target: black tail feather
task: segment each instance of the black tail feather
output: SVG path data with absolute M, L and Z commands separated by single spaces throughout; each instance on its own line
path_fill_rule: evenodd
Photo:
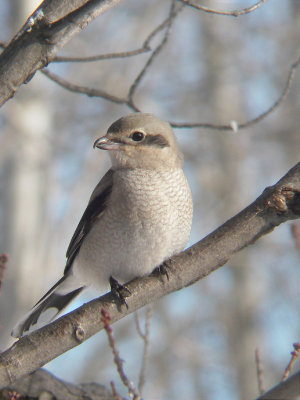
M 83 290 L 83 288 L 79 288 L 65 295 L 59 295 L 55 293 L 51 294 L 45 301 L 40 303 L 38 307 L 34 310 L 32 314 L 27 318 L 23 324 L 23 329 L 22 334 L 30 329 L 32 325 L 36 324 L 41 314 L 48 309 L 53 308 L 58 309 L 51 319 L 52 320 Z
M 14 328 L 12 332 L 12 336 L 17 337 L 21 337 L 25 333 L 29 331 L 37 323 L 43 313 L 48 312 L 46 311 L 53 308 L 53 313 L 47 317 L 39 327 L 51 321 L 73 300 L 80 294 L 84 287 L 78 288 L 68 293 L 64 294 L 58 294 L 55 290 L 61 281 L 59 281 L 36 305 L 28 315 Z

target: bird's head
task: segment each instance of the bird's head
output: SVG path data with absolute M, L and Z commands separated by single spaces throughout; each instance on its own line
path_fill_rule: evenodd
M 182 157 L 179 149 L 172 129 L 170 125 L 151 114 L 139 113 L 141 114 L 131 114 L 121 118 L 112 124 L 109 128 L 106 135 L 96 140 L 93 147 L 111 151 L 110 152 L 113 168 L 136 168 L 153 169 L 170 167 L 175 168 L 182 166 Z

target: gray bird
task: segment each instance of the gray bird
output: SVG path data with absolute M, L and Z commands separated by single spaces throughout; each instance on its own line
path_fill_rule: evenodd
M 13 330 L 12 335 L 18 337 L 51 321 L 80 293 L 89 286 L 102 286 L 111 283 L 111 288 L 137 277 L 141 277 L 150 273 L 168 258 L 184 249 L 189 239 L 192 217 L 192 199 L 190 189 L 182 168 L 182 157 L 173 132 L 169 124 L 150 114 L 129 114 L 119 119 L 110 126 L 105 136 L 95 140 L 94 147 L 109 151 L 112 167 L 104 176 L 93 191 L 86 209 L 75 231 L 67 251 L 67 259 L 64 275 L 42 298 Z

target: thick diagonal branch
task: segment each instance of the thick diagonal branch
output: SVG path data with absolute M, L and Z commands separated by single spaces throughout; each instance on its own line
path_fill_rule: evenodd
M 255 400 L 294 400 L 299 399 L 300 389 L 300 370 L 292 376 L 291 377 L 272 388 Z
M 28 82 L 37 70 L 43 68 L 51 62 L 57 53 L 73 36 L 77 34 L 96 18 L 107 10 L 113 7 L 123 0 L 45 0 L 26 22 L 22 28 L 17 34 L 8 44 L 0 55 L 0 106 L 10 99 L 22 84 Z
M 120 310 L 109 293 L 88 303 L 48 325 L 22 338 L 0 356 L 0 387 L 4 387 L 19 378 L 39 368 L 66 351 L 76 346 L 102 329 L 101 310 L 105 309 L 109 313 L 112 323 L 165 295 L 190 285 L 206 276 L 223 265 L 236 253 L 246 246 L 254 242 L 263 235 L 271 231 L 280 224 L 300 217 L 300 161 L 275 185 L 267 188 L 253 203 L 202 240 L 178 255 L 173 257 L 169 262 L 170 268 L 168 280 L 153 275 L 131 281 L 127 286 L 132 295 L 126 299 L 128 306 Z

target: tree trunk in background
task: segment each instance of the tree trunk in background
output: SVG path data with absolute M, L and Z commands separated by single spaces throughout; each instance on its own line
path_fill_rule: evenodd
M 6 229 L 2 236 L 1 251 L 4 251 L 10 255 L 10 261 L 6 273 L 2 297 L 5 301 L 4 315 L 0 317 L 7 322 L 0 331 L 4 338 L 8 338 L 8 333 L 16 322 L 15 315 L 20 316 L 34 304 L 40 294 L 43 271 L 41 262 L 43 250 L 40 246 L 43 242 L 45 213 L 45 199 L 47 195 L 47 169 L 50 151 L 49 146 L 50 114 L 46 97 L 41 97 L 41 91 L 35 90 L 36 82 L 32 82 L 30 88 L 26 88 L 26 98 L 21 89 L 14 100 L 4 106 L 9 109 L 8 118 L 4 127 L 4 133 L 10 140 L 6 152 L 1 154 L 1 167 L 5 170 L 7 184 L 4 195 L 10 211 L 4 216 Z M 13 34 L 19 29 L 30 14 L 38 5 L 39 1 L 26 0 L 12 0 L 10 4 L 12 17 L 11 24 Z M 1 344 L 2 349 L 7 343 L 2 339 Z M 31 91 L 29 101 L 28 96 L 28 89 Z M 14 315 L 14 319 L 9 318 Z
M 255 321 L 255 302 L 249 284 L 251 269 L 249 262 L 249 252 L 242 252 L 230 261 L 230 265 L 232 277 L 232 300 L 220 299 L 221 303 L 226 302 L 226 309 L 220 304 L 219 311 L 220 315 L 216 314 L 218 319 L 223 322 L 227 329 L 228 362 L 224 368 L 233 372 L 238 399 L 243 400 L 254 398 L 258 395 L 256 386 L 252 386 L 256 379 L 255 372 L 254 353 L 258 338 Z M 208 25 L 201 29 L 205 32 L 205 52 L 209 68 L 206 75 L 207 89 L 210 93 L 211 109 L 216 113 L 211 119 L 221 123 L 228 123 L 232 119 L 244 120 L 242 98 L 242 87 L 239 83 L 239 77 L 238 64 L 233 62 L 232 53 L 227 51 L 228 43 L 235 43 L 239 28 L 238 24 L 244 23 L 240 18 L 234 26 L 228 19 L 222 19 L 222 25 L 217 18 L 202 18 Z M 221 223 L 236 213 L 245 206 L 241 186 L 245 184 L 240 173 L 247 149 L 244 140 L 245 136 L 231 132 L 224 134 L 220 132 L 213 136 L 215 141 L 214 146 L 215 156 L 217 165 L 220 166 L 214 176 L 214 189 L 216 208 L 215 216 Z

